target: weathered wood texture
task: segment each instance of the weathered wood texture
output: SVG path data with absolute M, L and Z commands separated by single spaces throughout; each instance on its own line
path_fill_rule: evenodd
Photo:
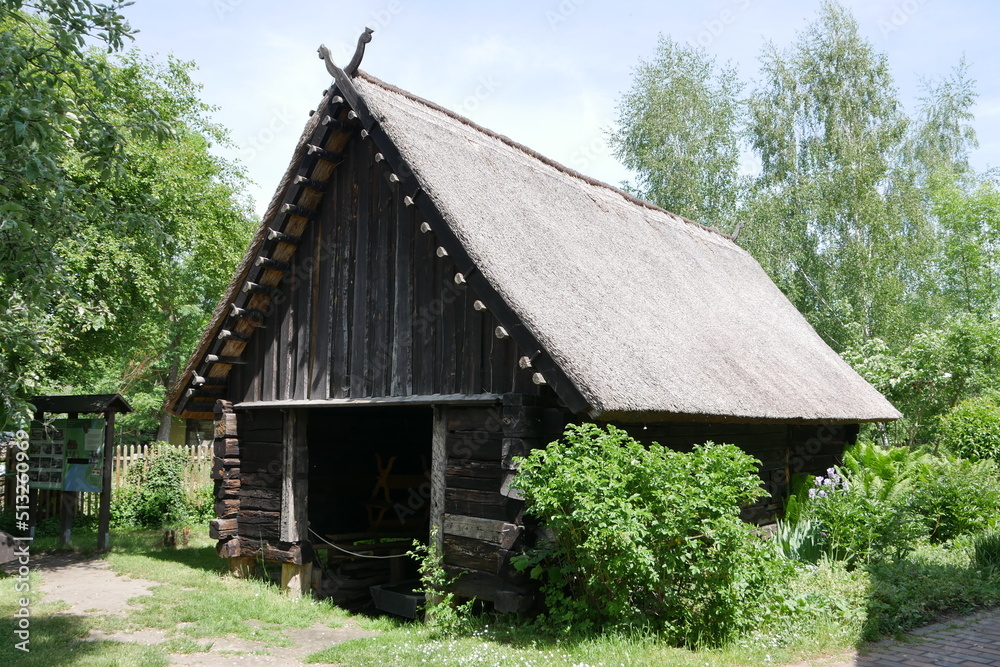
M 246 555 L 247 548 L 268 541 L 276 542 L 282 537 L 280 524 L 284 465 L 284 454 L 283 439 L 285 435 L 283 412 L 276 410 L 239 411 L 236 416 L 240 456 L 240 468 L 238 492 L 239 510 L 238 534 L 241 538 L 241 554 Z
M 567 415 L 563 410 L 546 406 L 545 399 L 525 394 L 508 394 L 502 403 L 487 407 L 467 408 L 449 407 L 446 446 L 448 456 L 445 479 L 444 563 L 451 573 L 463 572 L 453 588 L 456 593 L 492 601 L 497 610 L 518 613 L 527 612 L 535 603 L 535 587 L 510 565 L 510 559 L 532 536 L 525 522 L 523 500 L 509 482 L 516 464 L 514 459 L 558 437 L 566 423 Z
M 287 542 L 296 542 L 310 539 L 308 532 L 308 452 L 307 427 L 308 412 L 304 410 L 289 410 L 284 412 L 283 445 L 283 467 L 280 512 L 281 540 Z
M 499 324 L 491 313 L 472 308 L 477 297 L 470 288 L 455 284 L 454 275 L 460 270 L 448 256 L 437 257 L 435 233 L 420 233 L 421 218 L 416 206 L 406 206 L 401 199 L 407 194 L 389 181 L 386 161 L 375 163 L 373 143 L 355 134 L 346 149 L 348 157 L 333 173 L 316 219 L 304 228 L 295 253 L 274 297 L 266 325 L 255 330 L 243 356 L 248 363 L 230 376 L 230 396 L 234 402 L 450 394 L 473 395 L 517 391 L 533 395 L 546 390 L 531 383 L 531 372 L 517 367 L 517 351 L 511 339 L 497 340 L 492 333 Z
M 217 552 L 224 557 L 238 556 L 238 522 L 240 506 L 239 487 L 240 462 L 239 455 L 238 424 L 231 401 L 219 399 L 215 406 L 215 432 L 214 449 L 215 455 L 211 474 L 215 488 L 215 509 L 217 518 L 211 521 L 209 529 L 211 538 L 218 539 Z

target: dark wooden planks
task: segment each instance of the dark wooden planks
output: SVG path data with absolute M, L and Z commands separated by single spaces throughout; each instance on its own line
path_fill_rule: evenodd
M 255 330 L 245 353 L 248 363 L 243 372 L 232 377 L 242 385 L 232 393 L 235 400 L 276 400 L 456 394 L 506 393 L 517 387 L 536 395 L 542 390 L 530 382 L 531 371 L 517 368 L 518 351 L 511 339 L 499 340 L 492 335 L 498 323 L 492 313 L 473 310 L 477 295 L 472 288 L 455 285 L 455 274 L 471 267 L 457 265 L 451 256 L 438 257 L 439 235 L 419 231 L 424 219 L 416 206 L 406 206 L 400 184 L 389 183 L 386 162 L 374 163 L 374 145 L 355 134 L 347 148 L 348 158 L 333 172 L 318 217 L 305 228 L 288 274 L 270 308 L 266 327 Z
M 352 271 L 354 240 L 353 232 L 356 227 L 354 223 L 353 201 L 355 196 L 353 173 L 345 169 L 337 170 L 334 191 L 333 221 L 323 220 L 323 224 L 332 224 L 336 231 L 337 247 L 333 271 L 334 281 L 330 288 L 334 295 L 333 321 L 330 328 L 334 337 L 331 346 L 331 360 L 330 395 L 335 398 L 347 398 L 350 389 L 349 374 L 350 348 L 350 315 L 353 311 L 351 298 L 352 292 Z
M 282 443 L 284 418 L 278 409 L 237 412 L 240 456 L 239 499 L 240 507 L 238 532 L 241 537 L 254 540 L 279 538 L 283 447 Z
M 413 393 L 412 371 L 413 308 L 412 256 L 414 245 L 414 209 L 405 205 L 402 197 L 396 197 L 393 252 L 393 277 L 394 281 L 393 302 L 392 355 L 389 394 L 396 396 L 406 396 Z
M 375 178 L 372 202 L 372 233 L 370 237 L 369 252 L 371 258 L 368 301 L 368 317 L 370 328 L 367 344 L 369 373 L 368 396 L 388 396 L 388 373 L 391 369 L 389 353 L 391 349 L 388 334 L 391 329 L 389 320 L 392 312 L 390 286 L 391 267 L 389 259 L 393 237 L 389 232 L 394 187 L 388 181 L 388 169 L 381 168 L 382 162 L 375 170 Z
M 367 338 L 370 324 L 368 320 L 369 260 L 369 237 L 371 230 L 370 196 L 373 167 L 368 161 L 368 154 L 360 150 L 352 151 L 350 163 L 357 180 L 355 185 L 356 199 L 354 203 L 355 229 L 355 243 L 353 281 L 352 288 L 353 306 L 350 330 L 350 397 L 366 396 Z
M 314 269 L 309 276 L 312 294 L 311 311 L 314 315 L 311 319 L 309 333 L 309 358 L 310 378 L 308 399 L 326 399 L 330 397 L 330 372 L 332 364 L 333 325 L 334 319 L 334 284 L 333 273 L 336 266 L 336 221 L 333 211 L 335 201 L 334 197 L 325 197 L 320 215 L 320 223 L 312 225 L 316 239 L 313 260 Z M 328 224 L 321 223 L 328 220 Z

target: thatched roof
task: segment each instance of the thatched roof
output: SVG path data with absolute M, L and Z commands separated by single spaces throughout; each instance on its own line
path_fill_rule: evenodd
M 449 111 L 359 72 L 352 80 L 341 72 L 320 108 L 336 100 L 343 121 L 349 109 L 386 154 L 425 215 L 446 229 L 434 229 L 457 245 L 449 250 L 470 260 L 482 297 L 499 307 L 496 317 L 536 348 L 548 366 L 546 378 L 567 404 L 602 419 L 642 420 L 681 419 L 810 422 L 884 421 L 901 415 L 826 345 L 750 256 L 725 235 L 675 215 L 565 167 Z M 232 305 L 257 307 L 240 288 L 255 276 L 254 260 L 266 245 L 267 231 L 280 222 L 279 208 L 302 200 L 292 177 L 308 168 L 307 143 L 321 144 L 329 135 L 311 118 L 261 227 L 179 381 L 167 398 L 168 409 L 182 414 L 201 414 L 182 405 L 199 390 L 197 371 L 224 382 L 231 366 L 210 357 L 242 354 L 244 343 L 219 339 Z
M 362 73 L 352 83 L 476 265 L 587 400 L 592 415 L 610 418 L 640 413 L 780 420 L 872 421 L 899 418 L 899 412 L 828 347 L 747 252 L 726 237 L 561 166 L 508 139 Z

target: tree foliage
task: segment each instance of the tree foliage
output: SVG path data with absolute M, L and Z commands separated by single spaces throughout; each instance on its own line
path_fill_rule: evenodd
M 632 87 L 616 105 L 622 125 L 609 137 L 616 156 L 637 175 L 638 185 L 632 188 L 638 196 L 656 202 L 671 211 L 706 224 L 724 226 L 732 222 L 743 184 L 738 172 L 739 158 L 738 122 L 741 107 L 738 99 L 742 86 L 732 65 L 719 66 L 704 50 L 681 45 L 661 35 L 655 59 L 640 63 L 635 71 Z
M 40 0 L 31 4 L 13 1 L 0 3 L 0 45 L 6 65 L 0 70 L 0 317 L 0 422 L 23 419 L 28 411 L 26 399 L 39 389 L 122 389 L 124 378 L 145 376 L 143 368 L 161 368 L 182 352 L 176 345 L 219 293 L 220 277 L 232 267 L 230 243 L 243 247 L 248 214 L 237 198 L 240 175 L 209 152 L 210 143 L 224 138 L 221 130 L 209 124 L 186 65 L 172 60 L 162 68 L 131 54 L 117 60 L 87 44 L 98 44 L 108 52 L 121 51 L 132 30 L 119 12 L 128 3 Z

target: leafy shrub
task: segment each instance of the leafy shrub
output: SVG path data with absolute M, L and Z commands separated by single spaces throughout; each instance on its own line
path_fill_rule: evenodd
M 850 567 L 902 556 L 925 534 L 924 522 L 915 514 L 910 499 L 917 482 L 932 457 L 906 447 L 886 448 L 867 442 L 861 442 L 845 450 L 844 464 L 840 469 L 830 468 L 824 476 L 800 478 L 786 508 L 786 521 L 794 527 L 809 521 L 809 529 L 818 542 L 820 550 L 830 558 L 847 563 Z
M 825 475 L 814 478 L 814 488 L 810 489 L 812 502 L 809 508 L 808 518 L 816 522 L 820 530 L 820 549 L 830 557 L 853 566 L 890 559 L 897 559 L 911 549 L 923 533 L 923 526 L 910 511 L 906 503 L 886 492 L 883 480 L 873 475 L 855 474 L 849 479 L 830 468 Z
M 974 561 L 980 568 L 989 569 L 996 569 L 1000 564 L 1000 533 L 994 532 L 977 535 L 973 545 Z
M 994 393 L 962 401 L 941 417 L 938 432 L 939 444 L 947 450 L 964 458 L 976 460 L 1000 458 L 1000 396 Z
M 786 575 L 785 566 L 739 517 L 740 508 L 763 496 L 755 460 L 734 446 L 708 443 L 683 454 L 654 444 L 648 449 L 617 428 L 586 424 L 568 427 L 562 439 L 521 461 L 514 485 L 522 490 L 530 513 L 543 521 L 555 537 L 515 560 L 515 565 L 543 582 L 547 621 L 584 631 L 615 626 L 646 626 L 663 632 L 668 640 L 690 644 L 716 644 L 749 626 L 762 611 L 761 600 Z
M 114 491 L 112 507 L 112 518 L 116 526 L 153 528 L 177 526 L 183 523 L 201 520 L 206 510 L 205 493 L 201 492 L 201 498 L 188 499 L 184 481 L 185 471 L 189 462 L 187 454 L 179 448 L 164 445 L 150 448 L 147 454 L 129 468 L 123 488 Z
M 965 534 L 973 534 L 995 528 L 1000 504 L 1000 478 L 996 464 L 992 461 L 972 461 L 951 457 L 934 457 L 934 462 L 925 467 L 915 487 L 911 500 L 912 509 L 923 521 L 932 542 L 941 543 Z

